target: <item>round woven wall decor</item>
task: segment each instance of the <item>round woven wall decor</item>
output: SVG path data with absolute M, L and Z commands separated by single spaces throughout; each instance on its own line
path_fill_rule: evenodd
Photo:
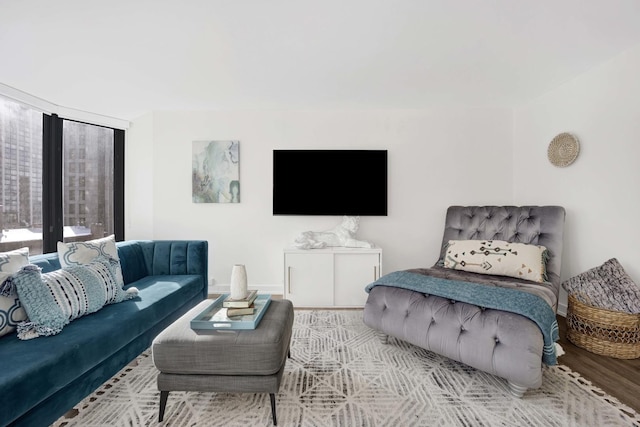
M 574 162 L 578 155 L 579 151 L 579 143 L 576 137 L 569 133 L 559 133 L 550 143 L 548 149 L 548 157 L 550 162 L 554 165 L 560 167 L 565 167 Z

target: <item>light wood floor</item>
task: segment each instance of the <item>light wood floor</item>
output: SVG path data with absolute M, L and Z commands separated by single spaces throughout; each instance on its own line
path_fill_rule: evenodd
M 566 339 L 566 319 L 561 316 L 556 317 L 559 325 L 560 337 L 559 343 L 566 353 L 558 359 L 559 363 L 567 366 L 595 385 L 640 413 L 640 359 L 624 360 L 598 355 L 576 346 Z

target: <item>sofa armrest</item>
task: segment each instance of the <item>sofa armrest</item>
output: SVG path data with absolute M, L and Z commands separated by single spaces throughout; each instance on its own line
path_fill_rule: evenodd
M 186 274 L 203 276 L 203 295 L 206 299 L 208 292 L 208 242 L 201 240 L 139 240 L 121 242 L 117 244 L 125 285 L 149 275 L 179 275 Z

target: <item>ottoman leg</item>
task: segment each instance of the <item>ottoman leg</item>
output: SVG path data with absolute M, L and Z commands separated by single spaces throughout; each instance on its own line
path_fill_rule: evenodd
M 270 393 L 269 395 L 270 397 L 272 413 L 273 425 L 277 427 L 276 408 L 275 395 L 274 393 Z
M 165 409 L 169 393 L 169 391 L 161 391 L 160 397 L 159 418 L 159 422 L 162 422 L 163 420 Z

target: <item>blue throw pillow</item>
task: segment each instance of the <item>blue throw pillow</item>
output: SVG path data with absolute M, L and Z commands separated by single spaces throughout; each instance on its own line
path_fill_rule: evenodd
M 18 337 L 23 340 L 60 333 L 65 325 L 82 316 L 98 311 L 105 305 L 120 302 L 137 296 L 137 288 L 131 288 L 126 291 L 116 283 L 114 261 L 103 256 L 86 265 L 69 267 L 42 274 L 40 268 L 34 265 L 25 266 L 11 278 L 28 318 L 17 326 Z

